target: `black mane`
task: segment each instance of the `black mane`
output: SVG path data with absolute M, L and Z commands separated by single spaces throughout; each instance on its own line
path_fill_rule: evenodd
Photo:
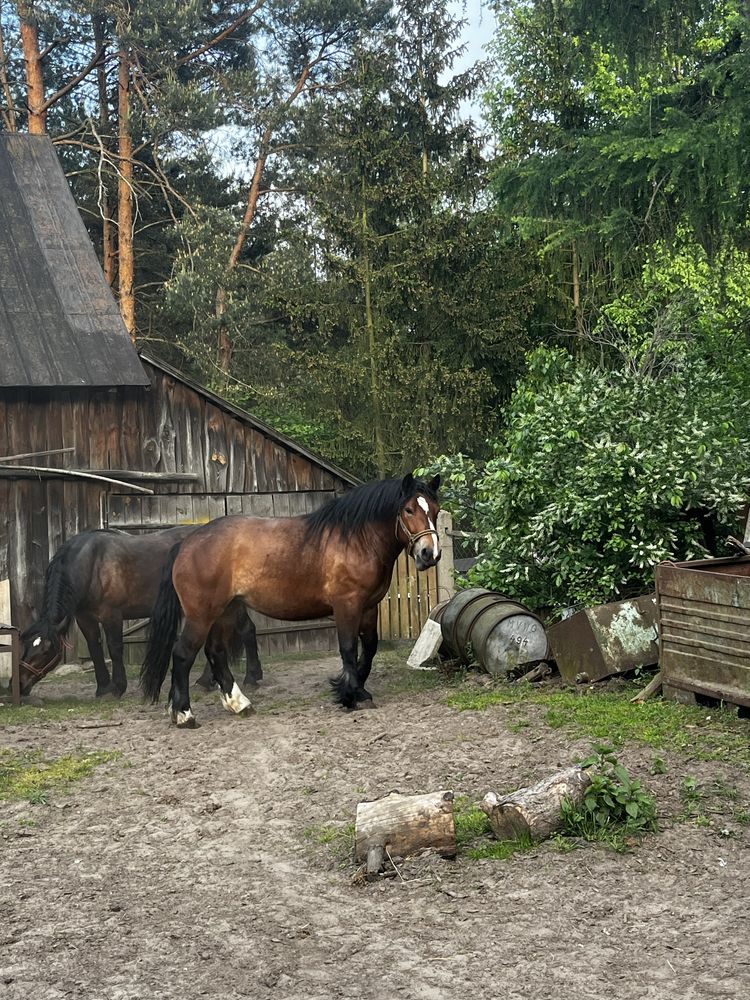
M 46 570 L 41 616 L 20 635 L 24 641 L 39 636 L 54 642 L 62 635 L 66 635 L 72 622 L 77 600 L 68 569 L 68 565 L 73 549 L 79 547 L 81 536 L 77 536 L 63 544 L 53 557 Z M 65 623 L 62 632 L 58 627 L 61 622 Z
M 360 532 L 373 522 L 384 522 L 395 519 L 404 502 L 420 493 L 436 503 L 438 495 L 425 481 L 414 479 L 407 495 L 403 491 L 403 478 L 397 477 L 364 484 L 327 503 L 316 511 L 304 516 L 307 539 L 320 540 L 329 530 L 336 529 L 345 541 Z

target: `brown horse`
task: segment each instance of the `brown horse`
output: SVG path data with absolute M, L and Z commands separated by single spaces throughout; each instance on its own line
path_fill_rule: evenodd
M 173 564 L 165 570 L 161 590 L 153 610 L 151 639 L 140 679 L 146 695 L 156 702 L 173 653 L 169 708 L 173 722 L 185 728 L 196 725 L 189 701 L 189 672 L 198 651 L 203 644 L 226 707 L 240 714 L 250 705 L 229 671 L 217 623 L 228 604 L 239 599 L 249 608 L 275 618 L 297 621 L 334 614 L 343 669 L 331 682 L 339 702 L 349 709 L 372 698 L 364 686 L 378 645 L 377 625 L 378 605 L 388 590 L 396 558 L 406 547 L 420 570 L 435 565 L 441 557 L 437 529 L 439 475 L 429 482 L 415 480 L 411 473 L 402 479 L 392 479 L 361 485 L 312 513 L 300 517 L 275 519 L 232 516 L 215 520 L 192 534 L 174 554 Z M 182 614 L 185 626 L 174 644 Z M 358 662 L 358 639 L 362 639 L 362 654 Z
M 41 616 L 22 633 L 23 647 L 20 669 L 21 692 L 27 695 L 36 683 L 56 667 L 62 658 L 67 633 L 75 619 L 85 638 L 94 664 L 97 697 L 109 695 L 120 698 L 128 686 L 123 657 L 123 619 L 148 617 L 157 596 L 161 574 L 173 548 L 198 529 L 191 524 L 137 536 L 114 529 L 100 529 L 83 532 L 64 542 L 47 567 Z M 255 629 L 243 606 L 232 608 L 233 627 L 225 630 L 233 653 L 243 644 L 247 654 L 246 683 L 255 684 L 262 675 L 257 649 Z M 112 663 L 112 679 L 106 666 L 100 632 L 100 623 L 104 630 Z

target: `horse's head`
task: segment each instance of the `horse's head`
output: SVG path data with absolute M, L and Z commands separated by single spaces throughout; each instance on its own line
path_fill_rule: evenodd
M 23 646 L 20 662 L 20 686 L 22 695 L 27 695 L 35 684 L 55 668 L 62 658 L 64 645 L 62 637 L 62 629 L 50 629 L 37 622 L 24 631 L 21 635 Z
M 437 564 L 441 557 L 440 543 L 436 527 L 437 516 L 440 509 L 437 493 L 440 483 L 439 474 L 428 481 L 415 480 L 413 474 L 409 473 L 403 479 L 401 489 L 401 500 L 396 525 L 396 535 L 414 559 L 418 570 L 424 570 Z

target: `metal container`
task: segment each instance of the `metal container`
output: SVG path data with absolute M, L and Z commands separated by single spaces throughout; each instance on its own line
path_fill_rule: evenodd
M 522 665 L 536 663 L 546 657 L 548 648 L 546 632 L 540 619 L 527 608 L 499 593 L 477 588 L 459 592 L 439 613 L 443 637 L 450 652 L 462 659 L 467 659 L 469 646 L 477 662 L 489 673 L 496 676 L 505 675 Z
M 552 653 L 562 677 L 567 683 L 595 681 L 621 672 L 656 663 L 658 658 L 658 635 L 656 625 L 657 616 L 655 595 L 651 595 L 602 605 L 580 611 L 550 627 L 549 640 Z
M 750 706 L 750 557 L 733 557 L 677 563 L 665 562 L 656 567 L 657 602 L 660 627 L 660 666 L 665 694 L 689 692 L 744 706 Z

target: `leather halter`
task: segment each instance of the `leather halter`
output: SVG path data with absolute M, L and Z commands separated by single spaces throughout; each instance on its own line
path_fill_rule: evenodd
M 398 512 L 395 530 L 395 538 L 400 541 L 398 533 L 400 527 L 406 536 L 408 541 L 407 546 L 408 550 L 413 558 L 413 549 L 414 545 L 418 539 L 426 535 L 437 535 L 437 528 L 426 529 L 415 533 L 411 533 L 404 523 L 400 511 Z

